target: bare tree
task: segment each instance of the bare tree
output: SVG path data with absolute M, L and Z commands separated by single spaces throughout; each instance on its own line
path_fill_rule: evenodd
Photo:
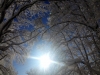
M 44 28 L 43 23 L 42 25 L 38 25 L 41 24 L 42 20 L 36 19 L 37 18 L 33 18 L 31 17 L 35 17 L 36 13 L 38 16 L 38 18 L 40 18 L 44 15 L 46 14 L 43 14 L 47 12 L 46 9 L 43 8 L 48 6 L 44 5 L 46 6 L 43 5 L 43 1 L 35 0 L 0 0 L 0 70 L 3 75 L 14 75 L 16 74 L 14 69 L 13 68 L 13 60 L 18 60 L 18 62 L 23 62 L 24 60 L 27 56 L 30 49 L 29 46 L 32 46 L 38 35 L 42 33 L 38 31 L 41 29 L 42 31 Z M 33 28 L 32 30 L 27 29 L 30 26 L 34 27 Z M 37 25 L 36 24 L 34 20 L 39 21 Z M 25 28 L 22 28 L 20 27 L 24 27 Z M 26 29 L 25 27 L 26 27 L 27 27 Z
M 57 72 L 53 74 L 54 73 L 50 70 L 52 74 L 51 75 L 71 75 L 95 75 L 93 74 L 99 75 L 100 73 L 100 53 L 100 35 L 99 37 L 100 31 L 100 25 L 98 22 L 100 19 L 100 9 L 99 11 L 100 5 L 100 1 L 98 0 L 65 0 L 63 1 L 49 1 L 50 3 L 48 7 L 49 12 L 50 10 L 50 15 L 48 18 L 48 28 L 44 31 L 42 35 L 44 38 L 45 40 L 45 36 L 49 34 L 51 38 L 50 38 L 51 40 L 49 41 L 55 41 L 56 48 L 55 53 L 55 59 L 59 58 L 58 59 L 58 61 L 60 61 L 64 62 L 67 66 L 63 67 L 60 68 L 58 72 L 56 69 L 53 70 L 57 71 Z M 64 48 L 59 49 L 62 45 Z M 29 73 L 28 75 L 30 75 Z

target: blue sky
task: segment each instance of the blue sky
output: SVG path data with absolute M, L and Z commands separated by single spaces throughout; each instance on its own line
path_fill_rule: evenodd
M 18 72 L 18 75 L 27 75 L 26 72 L 30 70 L 32 68 L 36 67 L 38 63 L 39 62 L 34 59 L 25 59 L 27 60 L 23 63 L 25 64 L 19 63 L 14 62 L 14 66 L 16 71 Z M 36 47 L 35 46 L 37 45 L 33 46 L 33 49 L 31 51 L 31 56 L 36 56 L 37 52 L 36 51 Z
M 37 60 L 33 59 L 25 59 L 27 60 L 23 63 L 25 64 L 20 63 L 16 63 L 14 60 L 14 67 L 15 69 L 18 73 L 18 75 L 27 75 L 26 72 L 33 68 L 38 67 L 40 66 L 38 66 L 39 62 Z M 38 44 L 44 43 L 39 41 L 42 41 L 39 39 L 37 44 L 36 42 L 34 46 L 33 44 L 33 47 L 31 51 L 31 55 L 30 53 L 31 56 L 36 56 L 41 55 L 41 52 L 36 49 L 38 48 L 36 48 Z M 47 23 L 47 18 L 49 13 L 46 13 L 46 17 L 45 15 L 42 19 L 42 23 L 43 22 L 46 28 L 48 28 Z M 31 30 L 35 28 L 31 26 L 30 25 L 28 29 L 26 26 L 26 29 Z M 22 30 L 24 27 L 21 27 Z
M 18 75 L 28 75 L 25 73 L 31 69 L 36 68 L 40 68 L 40 64 L 38 60 L 29 58 L 25 60 L 27 61 L 23 64 L 19 64 L 15 62 L 14 63 L 15 70 L 18 72 Z M 31 52 L 30 56 L 39 57 L 47 52 L 48 52 L 48 51 L 51 47 L 51 43 L 45 42 L 47 41 L 39 40 L 37 42 L 33 47 L 31 51 Z M 40 45 L 44 45 L 44 47 L 39 49 L 38 46 L 39 46 L 43 47 Z M 47 45 L 48 43 L 48 47 Z M 47 51 L 47 49 L 48 49 L 48 50 Z

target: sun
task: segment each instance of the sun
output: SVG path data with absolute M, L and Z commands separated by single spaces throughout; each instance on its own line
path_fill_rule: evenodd
M 27 58 L 35 59 L 39 61 L 40 65 L 39 64 L 40 68 L 41 69 L 45 71 L 49 68 L 51 64 L 55 64 L 60 65 L 62 66 L 63 64 L 59 62 L 52 60 L 51 59 L 49 55 L 49 52 L 43 55 L 38 57 L 30 56 Z
M 46 55 L 41 56 L 39 60 L 40 60 L 40 64 L 41 68 L 46 69 L 49 67 L 51 63 L 51 58 L 50 60 L 49 54 L 44 54 Z

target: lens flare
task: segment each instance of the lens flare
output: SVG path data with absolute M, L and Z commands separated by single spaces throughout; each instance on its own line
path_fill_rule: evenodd
M 44 54 L 46 55 L 41 56 L 39 60 L 40 60 L 40 63 L 41 67 L 45 69 L 48 68 L 52 61 L 51 60 L 49 56 L 49 54 Z
M 40 63 L 40 68 L 44 70 L 44 71 L 49 68 L 50 64 L 56 64 L 61 66 L 65 66 L 65 64 L 61 62 L 57 62 L 50 59 L 49 53 L 43 55 L 39 57 L 28 56 L 30 57 L 27 58 L 35 59 L 39 61 Z

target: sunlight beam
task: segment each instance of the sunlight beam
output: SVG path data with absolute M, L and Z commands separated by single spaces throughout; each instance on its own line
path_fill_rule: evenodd
M 39 57 L 28 56 L 30 57 L 27 58 L 35 59 L 39 61 L 40 63 L 40 68 L 44 70 L 45 71 L 48 67 L 49 69 L 50 64 L 53 64 L 51 63 L 56 64 L 61 66 L 65 66 L 65 64 L 61 62 L 57 62 L 50 59 L 49 54 L 50 53 L 48 53 L 43 55 Z

